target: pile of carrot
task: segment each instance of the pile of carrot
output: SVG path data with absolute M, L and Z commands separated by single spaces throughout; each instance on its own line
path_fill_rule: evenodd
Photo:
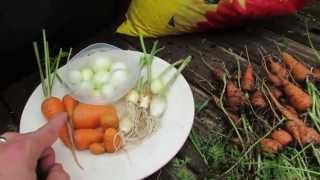
M 41 107 L 42 112 L 45 118 L 48 120 L 52 119 L 52 117 L 59 113 L 63 112 L 67 112 L 70 124 L 72 124 L 71 135 L 68 131 L 67 125 L 61 130 L 60 134 L 60 138 L 67 147 L 71 147 L 71 139 L 74 139 L 75 148 L 78 150 L 89 150 L 93 154 L 111 153 L 115 152 L 121 148 L 122 144 L 122 140 L 119 133 L 118 129 L 119 125 L 119 120 L 116 109 L 113 105 L 94 105 L 84 104 L 79 102 L 69 95 L 65 95 L 61 100 L 56 97 L 49 97 L 44 100 Z
M 224 82 L 225 90 L 218 92 L 221 97 L 214 95 L 213 98 L 214 103 L 221 109 L 223 109 L 228 118 L 230 123 L 239 127 L 244 126 L 241 121 L 241 117 L 253 117 L 250 122 L 255 123 L 257 120 L 257 112 L 273 112 L 266 118 L 270 118 L 267 123 L 272 124 L 272 121 L 280 116 L 284 117 L 286 120 L 281 127 L 272 131 L 269 136 L 264 138 L 260 141 L 260 145 L 262 151 L 270 153 L 277 153 L 283 150 L 286 146 L 298 144 L 301 147 L 309 143 L 320 144 L 320 134 L 309 124 L 307 119 L 303 118 L 302 114 L 308 112 L 312 105 L 312 99 L 303 87 L 305 84 L 306 80 L 319 80 L 319 73 L 317 69 L 314 70 L 306 65 L 300 62 L 293 56 L 286 52 L 281 52 L 281 57 L 279 61 L 270 56 L 265 61 L 265 57 L 263 60 L 266 73 L 266 78 L 269 82 L 260 81 L 261 86 L 258 86 L 258 81 L 255 76 L 253 68 L 250 62 L 245 67 L 240 77 L 237 76 L 233 77 L 226 73 L 228 70 L 220 68 L 213 68 L 213 79 Z M 255 115 L 250 114 L 248 109 L 252 109 Z M 225 92 L 224 95 L 220 93 Z

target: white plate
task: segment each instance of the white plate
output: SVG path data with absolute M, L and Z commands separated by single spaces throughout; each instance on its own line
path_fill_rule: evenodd
M 132 180 L 145 178 L 158 170 L 171 160 L 181 148 L 187 139 L 193 124 L 194 116 L 194 102 L 192 92 L 187 82 L 182 75 L 178 78 L 167 94 L 167 98 L 168 106 L 166 111 L 161 120 L 161 127 L 149 137 L 144 139 L 142 143 L 135 145 L 126 152 L 122 151 L 112 154 L 105 154 L 97 156 L 92 155 L 87 151 L 77 152 L 79 158 L 84 170 L 79 169 L 76 165 L 69 151 L 59 139 L 53 146 L 56 153 L 57 162 L 62 163 L 64 167 L 71 177 L 71 179 L 82 180 L 103 180 L 107 179 L 114 180 Z M 32 94 L 25 107 L 21 118 L 20 129 L 22 133 L 34 131 L 47 122 L 42 115 L 40 108 L 43 98 L 41 86 L 38 86 Z M 153 74 L 157 75 L 160 71 L 170 64 L 159 58 L 155 58 L 153 65 Z M 62 97 L 66 92 L 59 83 L 55 83 L 53 90 L 53 96 Z M 131 51 L 127 51 L 134 56 L 141 56 L 141 52 Z

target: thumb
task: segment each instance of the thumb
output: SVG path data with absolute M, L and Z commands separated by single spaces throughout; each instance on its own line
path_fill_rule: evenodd
M 44 150 L 51 146 L 57 139 L 58 138 L 60 129 L 65 125 L 67 118 L 67 114 L 65 113 L 61 113 L 57 115 L 46 124 L 39 129 L 30 135 L 34 136 L 32 137 L 36 143 L 35 144 L 36 147 L 35 148 L 37 152 L 41 154 Z
M 55 164 L 49 171 L 48 173 L 47 180 L 70 180 L 70 176 L 66 173 L 61 164 Z

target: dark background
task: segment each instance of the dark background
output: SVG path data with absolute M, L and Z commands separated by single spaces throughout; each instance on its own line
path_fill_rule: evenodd
M 123 18 L 130 0 L 29 0 L 25 1 L 17 0 L 1 0 L 0 5 L 0 55 L 1 61 L 0 82 L 0 89 L 5 88 L 22 77 L 37 70 L 36 62 L 34 56 L 32 44 L 33 41 L 41 42 L 41 30 L 46 29 L 49 41 L 50 49 L 55 49 L 58 47 L 64 47 L 66 48 L 73 47 L 92 36 L 98 32 L 107 29 L 111 31 L 120 23 Z

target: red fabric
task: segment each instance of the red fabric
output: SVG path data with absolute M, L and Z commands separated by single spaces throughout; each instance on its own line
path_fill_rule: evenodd
M 235 26 L 241 24 L 244 20 L 248 20 L 257 19 L 275 16 L 290 15 L 295 13 L 300 10 L 306 5 L 313 0 L 245 0 L 245 8 L 240 5 L 238 0 L 220 0 L 216 11 L 209 11 L 205 14 L 207 21 L 197 23 L 198 30 L 206 31 L 211 29 L 215 29 L 222 28 L 230 26 Z

